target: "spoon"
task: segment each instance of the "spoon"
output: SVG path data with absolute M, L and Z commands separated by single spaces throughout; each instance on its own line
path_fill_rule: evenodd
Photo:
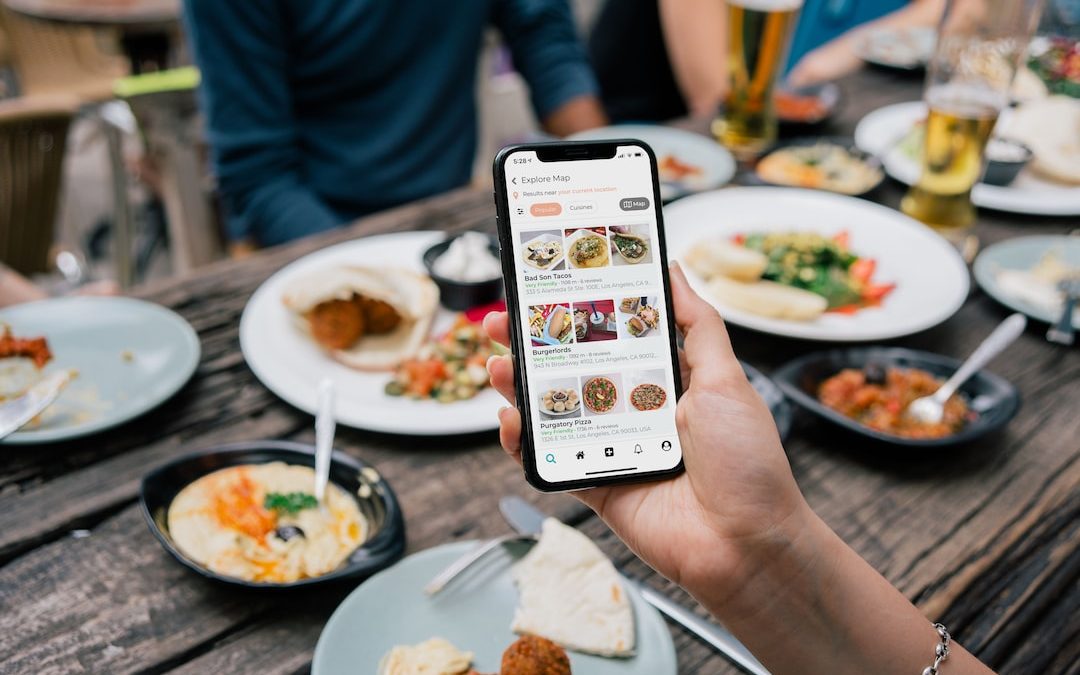
M 33 420 L 54 402 L 71 378 L 70 371 L 65 370 L 47 377 L 30 388 L 27 392 L 15 399 L 0 405 L 0 440 L 12 434 Z
M 315 467 L 315 498 L 322 505 L 325 501 L 325 494 L 329 476 L 330 463 L 336 426 L 334 411 L 334 382 L 328 378 L 324 378 L 320 383 L 318 389 L 318 405 L 315 423 L 316 438 Z
M 939 423 L 943 419 L 945 403 L 964 382 L 1018 338 L 1024 331 L 1027 321 L 1023 314 L 1015 313 L 1004 320 L 975 350 L 953 375 L 932 395 L 914 400 L 905 411 L 905 415 L 919 422 L 929 424 Z

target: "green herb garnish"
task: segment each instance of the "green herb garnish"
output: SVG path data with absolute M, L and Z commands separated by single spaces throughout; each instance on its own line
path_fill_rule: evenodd
M 270 510 L 291 514 L 295 514 L 304 509 L 315 508 L 318 506 L 318 502 L 314 496 L 310 494 L 301 492 L 293 492 L 289 493 L 268 493 L 264 501 L 264 507 Z

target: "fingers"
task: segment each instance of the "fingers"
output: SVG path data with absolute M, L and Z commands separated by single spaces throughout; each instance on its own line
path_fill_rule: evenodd
M 516 394 L 514 381 L 515 377 L 512 358 L 507 355 L 490 357 L 487 363 L 487 369 L 493 387 L 512 405 L 516 405 Z
M 696 386 L 716 387 L 733 378 L 745 379 L 742 368 L 734 354 L 727 331 L 721 318 L 715 309 L 703 299 L 691 288 L 683 270 L 676 262 L 670 268 L 670 275 L 676 323 L 683 334 L 686 361 Z
M 486 315 L 483 321 L 483 326 L 489 337 L 496 342 L 504 346 L 509 348 L 510 344 L 508 317 L 507 312 L 491 312 Z
M 519 411 L 515 408 L 505 407 L 500 410 L 498 414 L 500 425 L 500 443 L 504 449 L 516 462 L 521 463 L 521 419 Z

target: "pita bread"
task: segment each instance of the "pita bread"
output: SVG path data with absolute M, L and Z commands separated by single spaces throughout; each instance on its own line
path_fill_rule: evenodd
M 516 633 L 537 635 L 549 639 L 570 650 L 607 656 L 628 656 L 634 654 L 635 634 L 633 611 L 622 581 L 609 559 L 582 533 L 551 518 L 544 521 L 540 542 L 513 568 L 513 575 L 519 590 L 519 602 L 511 627 Z
M 403 360 L 415 355 L 428 337 L 439 300 L 439 289 L 428 277 L 411 271 L 393 268 L 373 268 L 354 266 L 341 266 L 320 271 L 293 281 L 283 297 L 283 304 L 294 313 L 299 327 L 307 333 L 309 327 L 304 315 L 319 304 L 332 300 L 348 300 L 355 294 L 388 303 L 403 319 L 394 330 L 386 334 L 362 336 L 349 350 L 330 350 L 331 356 L 345 365 L 360 370 L 391 370 Z
M 1044 99 L 1028 102 L 1020 106 L 999 126 L 998 135 L 1019 140 L 1027 145 L 1034 155 L 1031 166 L 1037 172 L 1053 180 L 1080 185 L 1080 101 L 1066 96 L 1058 95 Z

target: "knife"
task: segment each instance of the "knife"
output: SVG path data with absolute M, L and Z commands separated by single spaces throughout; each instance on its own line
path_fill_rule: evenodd
M 70 372 L 65 370 L 51 375 L 31 387 L 26 393 L 15 399 L 0 405 L 0 440 L 12 434 L 30 422 L 53 403 L 70 380 L 71 376 Z
M 750 651 L 725 629 L 717 624 L 701 618 L 652 588 L 623 575 L 623 581 L 638 592 L 645 601 L 690 632 L 711 645 L 739 667 L 753 675 L 770 675 L 768 670 L 752 655 Z M 512 528 L 520 534 L 539 537 L 546 515 L 520 497 L 507 495 L 500 500 L 500 511 Z

